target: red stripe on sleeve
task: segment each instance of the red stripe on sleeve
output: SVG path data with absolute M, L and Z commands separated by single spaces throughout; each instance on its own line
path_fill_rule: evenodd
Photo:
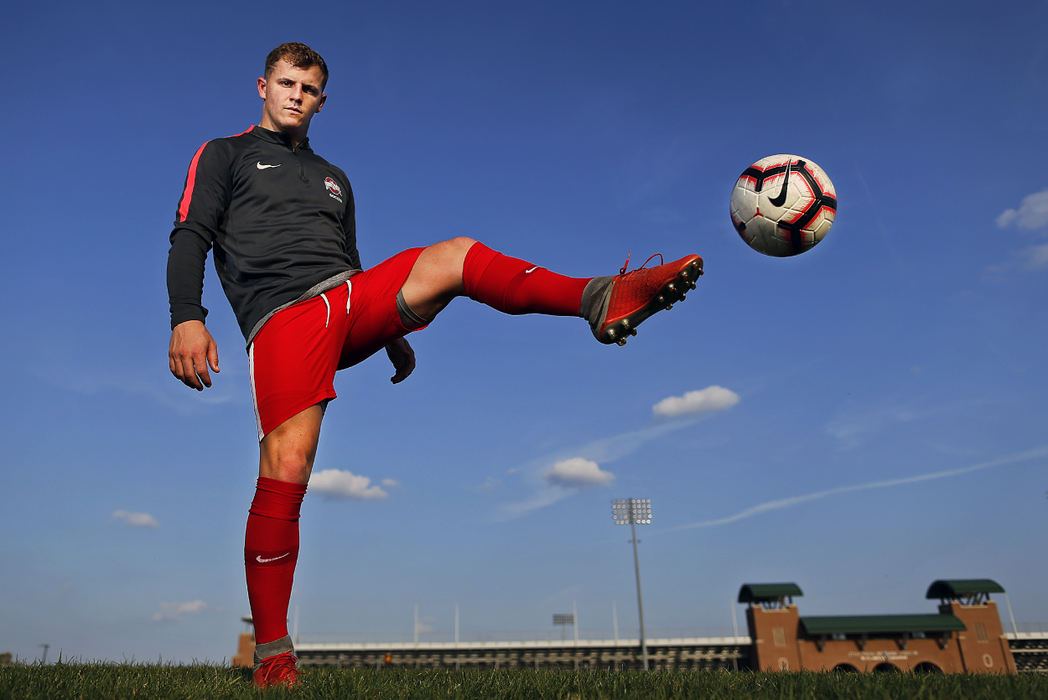
M 199 159 L 204 149 L 211 142 L 206 142 L 197 150 L 191 162 L 187 176 L 184 190 L 180 202 L 178 212 L 178 222 L 184 222 L 187 217 L 192 198 Z M 252 125 L 246 130 L 234 136 L 239 136 L 247 133 L 253 130 L 255 125 Z
M 187 176 L 184 190 L 180 202 L 178 213 L 178 222 L 184 222 L 188 214 L 193 192 L 199 158 L 207 143 L 204 143 L 196 152 L 191 162 Z

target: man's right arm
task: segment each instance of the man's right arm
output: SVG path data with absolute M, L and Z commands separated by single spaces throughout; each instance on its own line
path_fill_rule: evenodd
M 201 304 L 205 261 L 229 203 L 229 167 L 228 148 L 220 141 L 212 141 L 199 148 L 191 162 L 170 239 L 167 273 L 172 333 L 169 349 L 169 367 L 173 375 L 188 386 L 198 390 L 212 386 L 208 367 L 218 373 L 217 345 L 203 324 L 208 311 Z
M 172 331 L 169 349 L 169 369 L 175 377 L 191 388 L 202 391 L 204 387 L 211 387 L 212 383 L 208 370 L 208 366 L 214 372 L 219 373 L 217 345 L 201 320 L 190 320 L 179 324 Z

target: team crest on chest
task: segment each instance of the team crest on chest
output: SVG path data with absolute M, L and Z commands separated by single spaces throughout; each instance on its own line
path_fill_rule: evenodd
M 337 182 L 332 177 L 326 177 L 324 184 L 328 192 L 329 196 L 341 203 L 343 202 L 341 189 Z

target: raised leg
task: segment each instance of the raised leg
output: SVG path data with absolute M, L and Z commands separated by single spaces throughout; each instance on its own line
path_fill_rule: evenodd
M 470 238 L 460 237 L 429 246 L 419 256 L 401 290 L 403 300 L 415 315 L 427 321 L 432 320 L 455 296 L 467 296 L 508 314 L 538 313 L 567 316 L 579 316 L 583 290 L 591 278 L 572 278 L 555 273 L 532 263 L 501 254 Z

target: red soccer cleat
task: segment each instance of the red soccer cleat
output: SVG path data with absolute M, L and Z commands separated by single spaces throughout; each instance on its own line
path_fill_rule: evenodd
M 289 688 L 299 684 L 299 672 L 297 666 L 297 659 L 291 652 L 286 652 L 263 659 L 254 672 L 252 684 L 255 688 L 263 690 L 269 688 L 282 687 Z
M 695 288 L 697 279 L 703 272 L 702 257 L 693 254 L 676 261 L 651 268 L 642 268 L 627 273 L 625 265 L 617 276 L 593 278 L 584 290 L 580 314 L 589 321 L 594 335 L 602 343 L 624 345 L 628 337 L 636 334 L 636 326 L 659 310 L 668 309 L 676 302 L 684 299 L 687 291 Z

